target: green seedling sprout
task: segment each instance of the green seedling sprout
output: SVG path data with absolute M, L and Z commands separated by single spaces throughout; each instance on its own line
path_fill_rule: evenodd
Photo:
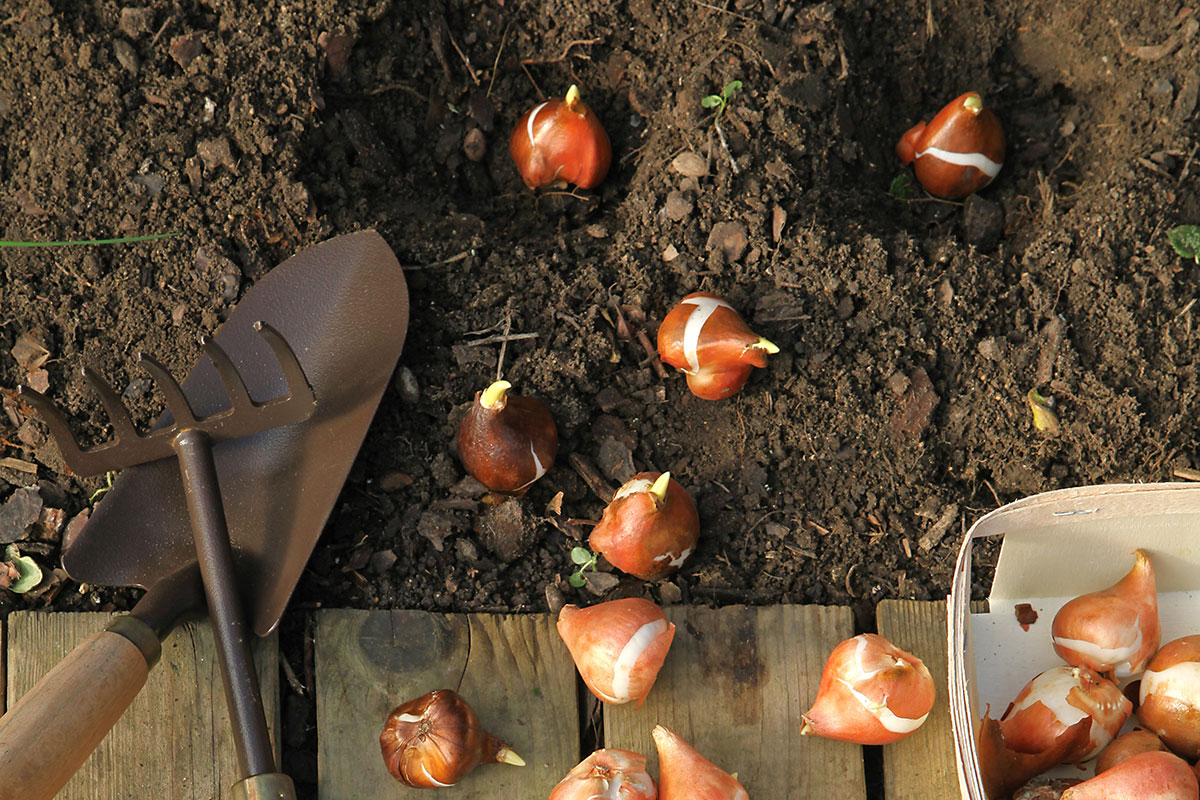
M 1200 265 L 1200 226 L 1192 225 L 1180 225 L 1168 230 L 1168 240 L 1178 255 L 1182 257 L 1194 259 Z
M 912 179 L 909 173 L 905 172 L 894 177 L 889 187 L 889 194 L 901 201 L 907 201 L 911 199 L 915 196 L 916 192 Z
M 173 233 L 158 234 L 142 236 L 105 239 L 50 241 L 41 242 L 35 241 L 22 241 L 0 240 L 0 247 L 23 248 L 46 247 L 53 247 L 120 244 L 149 241 L 181 235 L 174 231 Z
M 43 575 L 41 569 L 31 557 L 21 556 L 15 544 L 9 544 L 6 550 L 6 560 L 14 566 L 20 574 L 19 578 L 8 587 L 10 591 L 19 594 L 25 593 L 37 586 L 41 582 Z
M 713 123 L 723 149 L 729 158 L 734 175 L 739 174 L 739 169 L 728 147 L 727 141 L 720 124 L 720 119 L 727 107 L 729 101 L 743 86 L 742 80 L 734 80 L 727 83 L 719 94 L 708 95 L 701 99 L 701 105 L 708 109 L 716 109 Z
M 96 490 L 89 498 L 89 504 L 94 505 L 98 499 L 112 489 L 113 485 L 113 477 L 116 473 L 113 471 L 109 471 L 105 474 L 107 485 Z
M 570 554 L 571 561 L 578 566 L 577 571 L 567 578 L 570 585 L 576 588 L 582 587 L 587 583 L 583 573 L 588 569 L 595 571 L 599 555 L 581 547 L 574 547 Z

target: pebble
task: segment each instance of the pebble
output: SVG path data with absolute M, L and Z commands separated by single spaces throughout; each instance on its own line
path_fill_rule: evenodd
M 153 20 L 154 12 L 151 8 L 123 7 L 120 11 L 119 27 L 121 31 L 132 39 L 136 39 L 150 31 Z
M 456 521 L 447 515 L 429 511 L 422 513 L 418 521 L 418 533 L 429 540 L 438 552 L 442 552 L 444 548 L 444 542 L 446 538 L 453 534 Z
M 370 570 L 375 574 L 380 575 L 384 574 L 394 566 L 398 559 L 397 555 L 390 549 L 374 552 L 370 557 L 369 564 Z
M 538 540 L 538 529 L 524 513 L 521 502 L 516 499 L 510 499 L 499 505 L 487 507 L 477 519 L 475 529 L 483 544 L 502 562 L 509 563 L 523 555 Z
M 114 54 L 117 60 L 126 71 L 135 77 L 138 73 L 139 69 L 139 64 L 136 52 L 130 43 L 122 39 L 114 39 L 113 44 Z
M 584 574 L 587 589 L 593 594 L 597 596 L 603 596 L 617 587 L 619 583 L 619 577 L 610 573 L 587 571 Z
M 680 191 L 674 190 L 667 195 L 664 207 L 664 212 L 669 219 L 676 222 L 683 220 L 692 212 L 694 205 L 686 199 Z
M 236 165 L 231 150 L 229 139 L 223 136 L 216 139 L 199 141 L 196 146 L 196 151 L 206 169 L 211 170 L 217 166 L 224 166 L 232 171 Z
M 416 406 L 420 399 L 420 385 L 414 373 L 409 367 L 402 365 L 397 369 L 394 379 L 394 386 L 397 390 L 403 403 L 409 406 Z
M 731 263 L 736 261 L 743 255 L 748 243 L 748 232 L 746 227 L 743 223 L 727 221 L 714 224 L 707 241 L 707 248 L 711 250 L 719 248 L 725 255 L 727 262 Z
M 483 131 L 478 128 L 472 128 L 465 136 L 463 144 L 463 150 L 468 159 L 474 162 L 481 162 L 486 155 L 487 146 L 487 142 Z
M 661 604 L 665 606 L 677 604 L 681 602 L 682 598 L 682 593 L 680 588 L 674 582 L 666 581 L 661 584 L 659 588 Z
M 30 527 L 39 519 L 44 504 L 36 488 L 27 487 L 15 490 L 0 508 L 0 544 L 8 544 L 25 538 Z
M 1000 347 L 994 337 L 990 337 L 980 341 L 977 346 L 977 350 L 982 357 L 992 361 L 999 362 L 1004 358 Z
M 679 252 L 673 244 L 669 244 L 664 250 L 661 256 L 663 261 L 669 263 L 675 260 L 679 256 Z
M 687 151 L 676 156 L 671 163 L 671 169 L 682 175 L 695 178 L 707 175 L 708 171 L 706 160 L 694 152 Z
M 197 32 L 175 37 L 171 42 L 169 48 L 169 54 L 181 68 L 185 69 L 202 53 L 203 45 L 201 35 Z
M 550 614 L 555 615 L 566 605 L 566 600 L 562 590 L 555 584 L 549 583 L 545 586 L 544 593 L 545 597 Z
M 966 241 L 982 250 L 990 250 L 999 242 L 1004 226 L 1004 211 L 998 203 L 972 194 L 966 199 L 963 222 Z
M 380 478 L 378 483 L 379 487 L 385 491 L 393 491 L 405 488 L 413 484 L 414 480 L 410 475 L 400 471 L 392 471 L 385 474 Z
M 925 370 L 919 366 L 909 375 L 910 385 L 900 402 L 900 406 L 891 419 L 891 427 L 893 432 L 915 438 L 919 438 L 932 419 L 933 412 L 940 400 Z

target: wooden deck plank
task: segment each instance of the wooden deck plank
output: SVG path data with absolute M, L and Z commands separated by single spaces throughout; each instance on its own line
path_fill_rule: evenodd
M 428 797 L 428 790 L 408 788 L 391 777 L 383 763 L 377 737 L 393 707 L 435 689 L 454 688 L 473 706 L 486 730 L 509 743 L 527 762 L 525 769 L 498 764 L 481 766 L 454 787 L 436 791 L 442 800 L 521 800 L 547 797 L 553 787 L 580 759 L 575 670 L 550 615 L 452 615 L 410 611 L 325 610 L 317 613 L 316 650 L 319 793 L 320 800 L 365 800 Z
M 937 692 L 935 705 L 924 725 L 911 736 L 883 748 L 885 797 L 889 800 L 924 800 L 928 798 L 954 798 L 959 796 L 953 735 L 949 708 L 946 601 L 883 600 L 877 607 L 877 631 L 903 649 L 921 658 L 933 677 Z
M 184 625 L 164 641 L 162 656 L 137 699 L 85 764 L 58 796 L 58 800 L 122 800 L 153 797 L 162 800 L 206 800 L 231 798 L 230 788 L 237 779 L 236 757 L 211 630 L 207 622 Z M 15 612 L 8 617 L 7 696 L 16 701 L 79 642 L 104 627 L 111 615 L 102 613 L 63 613 Z M 269 723 L 278 731 L 278 656 L 276 636 L 255 643 L 255 658 Z
M 814 699 L 826 657 L 837 643 L 853 635 L 852 613 L 848 608 L 786 605 L 767 607 L 673 607 L 666 612 L 677 628 L 668 658 L 642 709 L 629 705 L 604 707 L 605 746 L 632 750 L 648 756 L 652 776 L 658 774 L 656 749 L 650 733 L 657 723 L 670 727 L 721 768 L 736 773 L 751 797 L 793 800 L 828 797 L 849 800 L 866 797 L 862 749 L 855 745 L 799 735 L 801 716 Z

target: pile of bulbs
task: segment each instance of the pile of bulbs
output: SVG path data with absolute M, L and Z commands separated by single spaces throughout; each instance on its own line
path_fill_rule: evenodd
M 803 717 L 800 733 L 871 745 L 893 743 L 920 728 L 934 704 L 934 683 L 923 662 L 877 634 L 862 634 L 839 644 L 828 658 L 813 705 Z M 631 598 L 601 603 L 589 608 L 562 607 L 557 627 L 586 685 L 602 702 L 613 704 L 644 701 L 667 657 L 675 630 L 660 607 L 645 599 Z M 450 690 L 437 690 L 394 709 L 379 739 L 387 768 L 400 781 L 414 787 L 449 787 L 482 763 L 525 764 L 506 743 L 487 733 L 466 701 Z M 662 579 L 679 568 L 696 549 L 701 526 L 694 501 L 668 471 L 635 475 L 617 490 L 589 538 L 589 546 L 618 569 L 646 581 Z M 497 496 L 521 496 L 553 466 L 558 444 L 557 428 L 547 406 L 537 399 L 512 394 L 510 382 L 499 380 L 478 393 L 457 432 L 457 451 L 466 470 Z M 728 300 L 699 291 L 683 298 L 665 318 L 656 336 L 659 358 L 683 372 L 693 395 L 716 401 L 735 395 L 779 347 L 753 332 Z M 741 784 L 664 725 L 653 729 L 661 769 L 657 784 L 646 772 L 647 759 L 641 754 L 615 749 L 599 749 L 570 771 L 552 792 L 549 800 L 749 800 Z M 973 91 L 948 104 L 929 124 L 919 123 L 902 137 L 896 153 L 931 193 L 958 199 L 985 186 L 1001 168 L 1005 144 L 998 120 Z M 508 145 L 525 183 L 532 189 L 575 185 L 588 190 L 602 183 L 611 163 L 611 146 L 605 130 L 573 85 L 563 98 L 543 101 L 520 117 Z M 1015 748 L 1043 748 L 1043 742 L 1030 743 L 1037 732 L 1047 740 L 1044 751 L 1077 759 L 1090 756 L 1116 734 L 1111 721 L 1129 714 L 1115 688 L 1088 694 L 1094 726 L 1090 723 L 1030 732 L 1017 721 L 1042 696 L 1028 689 L 1017 712 L 999 722 L 995 736 L 1001 758 L 1026 759 Z M 1065 696 L 1077 683 L 1094 689 L 1100 678 L 1078 668 L 1074 685 L 1064 675 L 1042 681 Z
M 1032 778 L 1058 764 L 1076 764 L 1096 758 L 1096 776 L 1065 790 L 1061 800 L 1116 800 L 1120 798 L 1153 798 L 1157 800 L 1196 800 L 1200 795 L 1197 773 L 1189 763 L 1200 759 L 1200 634 L 1182 637 L 1162 646 L 1153 566 L 1147 553 L 1137 549 L 1135 566 L 1114 586 L 1075 598 L 1058 610 L 1051 627 L 1055 652 L 1068 664 L 1038 674 L 1020 692 L 998 721 L 984 715 L 978 734 L 979 765 L 986 792 L 993 800 L 1006 798 Z M 1119 735 L 1135 708 L 1118 684 L 1140 678 L 1136 718 L 1142 727 Z

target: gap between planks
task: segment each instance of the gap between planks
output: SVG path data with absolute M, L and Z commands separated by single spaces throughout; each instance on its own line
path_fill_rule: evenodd
M 162 655 L 135 701 L 59 795 L 56 800 L 122 800 L 151 797 L 166 800 L 230 800 L 232 784 L 238 779 L 234 746 L 210 625 L 206 622 L 179 626 L 163 643 Z M 14 703 L 77 644 L 104 627 L 112 615 L 94 612 L 15 612 L 8 617 L 6 632 L 7 695 Z M 277 636 L 254 642 L 254 654 L 268 722 L 274 732 L 279 730 Z M 278 759 L 278 736 L 275 740 Z

